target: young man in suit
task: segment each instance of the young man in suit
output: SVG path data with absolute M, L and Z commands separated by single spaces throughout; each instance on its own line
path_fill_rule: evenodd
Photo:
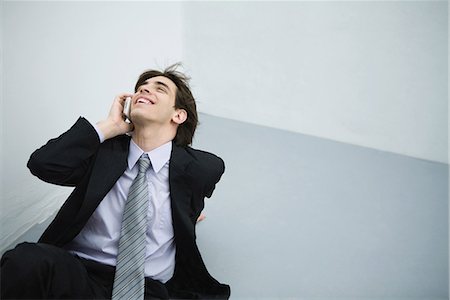
M 187 77 L 176 70 L 176 65 L 162 71 L 150 70 L 141 74 L 135 86 L 135 94 L 122 93 L 116 97 L 106 120 L 93 124 L 81 117 L 71 128 L 60 136 L 49 141 L 31 155 L 28 166 L 32 173 L 44 181 L 75 188 L 37 243 L 22 243 L 1 258 L 1 299 L 16 298 L 110 298 L 116 299 L 185 298 L 229 298 L 230 286 L 218 282 L 207 271 L 195 241 L 195 225 L 204 206 L 204 197 L 210 197 L 224 170 L 224 163 L 218 156 L 189 147 L 198 122 L 195 100 L 189 88 Z M 129 251 L 130 240 L 140 236 L 141 246 L 132 254 L 122 254 L 130 259 L 139 259 L 141 252 L 142 268 L 132 261 L 125 267 L 119 265 L 121 252 Z M 125 239 L 124 231 L 137 230 L 138 225 L 124 225 L 127 220 L 145 220 L 142 233 L 132 233 L 133 238 Z M 138 208 L 125 208 L 127 202 L 144 201 L 144 217 L 136 217 Z M 126 97 L 131 97 L 130 123 L 125 121 L 122 113 Z M 133 275 L 119 275 L 118 269 L 125 270 L 123 274 L 136 267 Z M 129 209 L 133 211 L 131 218 L 125 217 Z M 140 188 L 135 188 L 135 181 L 140 181 Z M 131 197 L 132 193 L 140 195 Z M 131 287 L 133 292 L 126 291 Z

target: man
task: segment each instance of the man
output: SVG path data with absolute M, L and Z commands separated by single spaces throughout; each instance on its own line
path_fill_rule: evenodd
M 3 255 L 1 263 L 1 298 L 110 298 L 116 299 L 185 298 L 228 298 L 230 294 L 229 286 L 221 284 L 208 273 L 195 242 L 195 225 L 204 206 L 204 197 L 210 197 L 224 170 L 223 161 L 215 155 L 189 147 L 198 122 L 195 101 L 189 88 L 187 77 L 176 70 L 176 64 L 161 72 L 154 70 L 144 72 L 137 81 L 134 94 L 119 94 L 114 101 L 107 119 L 94 125 L 81 117 L 69 130 L 40 148 L 31 155 L 28 166 L 32 173 L 43 180 L 55 184 L 75 187 L 53 221 L 45 231 L 37 243 L 23 243 Z M 126 97 L 131 97 L 130 123 L 125 121 L 122 113 Z

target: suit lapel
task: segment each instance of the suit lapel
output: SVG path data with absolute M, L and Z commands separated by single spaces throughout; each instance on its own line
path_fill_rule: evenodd
M 173 224 L 177 249 L 188 249 L 191 241 L 194 237 L 194 227 L 190 219 L 190 215 L 189 214 L 191 210 L 190 206 L 192 194 L 191 177 L 189 174 L 190 165 L 193 163 L 193 159 L 184 148 L 177 146 L 173 143 L 171 158 L 169 166 L 169 178 L 172 212 Z
M 85 197 L 85 201 L 83 202 L 83 206 L 80 211 L 80 216 L 83 218 L 89 218 L 99 204 L 124 172 L 127 166 L 127 160 L 129 149 L 130 136 L 124 136 L 119 139 L 109 142 L 111 143 L 106 142 L 100 146 L 95 163 L 93 167 Z

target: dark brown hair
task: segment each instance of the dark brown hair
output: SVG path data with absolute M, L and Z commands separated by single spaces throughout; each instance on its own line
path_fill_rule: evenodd
M 192 141 L 198 122 L 198 117 L 195 100 L 191 92 L 188 81 L 191 79 L 183 73 L 175 69 L 182 64 L 177 63 L 168 67 L 164 71 L 154 70 L 148 70 L 141 74 L 135 86 L 135 92 L 137 92 L 138 88 L 145 83 L 145 81 L 153 77 L 159 76 L 163 76 L 171 80 L 177 87 L 174 107 L 177 109 L 184 109 L 187 113 L 187 119 L 178 127 L 176 135 L 174 139 L 174 143 L 179 146 L 187 146 L 192 143 Z

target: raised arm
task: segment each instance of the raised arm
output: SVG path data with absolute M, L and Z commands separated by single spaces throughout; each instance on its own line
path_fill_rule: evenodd
M 115 98 L 107 118 L 97 123 L 97 130 L 85 119 L 80 117 L 74 125 L 67 131 L 58 137 L 50 140 L 43 146 L 32 153 L 27 165 L 32 174 L 45 181 L 51 183 L 66 186 L 76 186 L 88 170 L 90 161 L 94 156 L 99 146 L 102 141 L 128 132 L 133 129 L 133 125 L 125 122 L 122 113 L 125 99 L 131 94 L 124 93 L 119 95 Z

